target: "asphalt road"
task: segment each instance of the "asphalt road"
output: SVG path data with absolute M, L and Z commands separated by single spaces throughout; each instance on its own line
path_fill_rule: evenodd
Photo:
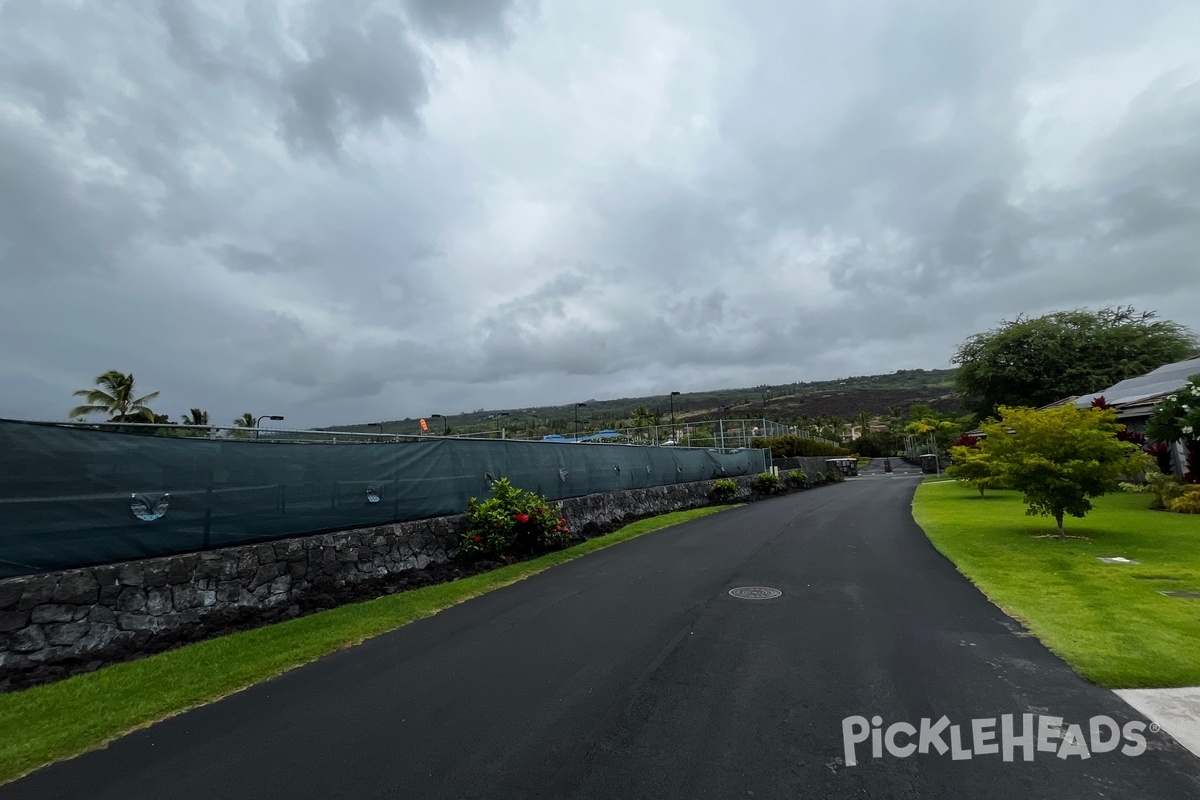
M 946 717 L 961 728 L 963 747 L 972 748 L 972 720 L 1028 713 L 1082 723 L 1105 714 L 1121 725 L 1142 719 L 1114 695 L 1085 682 L 993 606 L 934 551 L 910 517 L 912 477 L 856 478 L 843 484 L 755 504 L 648 535 L 564 565 L 127 737 L 98 752 L 47 768 L 0 790 L 0 798 L 254 798 L 940 798 L 1200 798 L 1200 762 L 1162 734 L 1147 733 L 1147 751 L 1134 757 L 1118 751 L 1061 759 L 1053 752 L 1035 752 L 1032 763 L 987 753 L 956 761 L 951 752 L 872 757 L 869 741 L 856 746 L 857 765 L 845 763 L 843 719 L 881 715 L 883 725 Z M 784 593 L 773 600 L 737 600 L 727 593 L 740 586 L 768 586 Z

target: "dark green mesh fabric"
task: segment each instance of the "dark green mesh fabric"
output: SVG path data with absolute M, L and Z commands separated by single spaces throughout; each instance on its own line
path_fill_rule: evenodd
M 485 497 L 490 479 L 505 477 L 520 487 L 554 499 L 755 473 L 768 468 L 768 450 L 725 451 L 620 445 L 443 439 L 390 443 L 281 443 L 244 440 L 173 439 L 53 425 L 0 420 L 0 577 L 221 547 L 312 533 L 460 513 L 471 496 Z

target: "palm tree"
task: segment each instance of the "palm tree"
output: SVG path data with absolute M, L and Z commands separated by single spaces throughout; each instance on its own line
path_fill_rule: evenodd
M 254 429 L 257 425 L 256 418 L 249 412 L 245 412 L 237 418 L 233 420 L 234 427 L 240 429 Z M 246 438 L 252 435 L 250 430 L 236 430 L 231 432 L 227 435 L 240 439 Z
M 207 412 L 197 408 L 193 408 L 183 416 L 182 424 L 200 426 L 209 424 L 209 416 Z
M 871 433 L 871 426 L 874 418 L 868 411 L 862 411 L 855 418 L 855 425 L 859 428 L 859 432 L 860 437 L 865 436 Z
M 111 422 L 154 422 L 158 416 L 146 404 L 159 396 L 157 391 L 138 397 L 135 390 L 135 380 L 133 374 L 125 374 L 112 369 L 95 378 L 96 389 L 82 389 L 75 392 L 73 396 L 86 398 L 86 405 L 75 406 L 69 413 L 69 417 L 73 419 L 95 413 L 109 414 Z

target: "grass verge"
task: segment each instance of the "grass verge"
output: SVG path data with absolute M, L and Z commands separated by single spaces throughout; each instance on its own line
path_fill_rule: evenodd
M 1067 540 L 1045 536 L 1056 530 L 1050 518 L 1026 516 L 1019 492 L 1002 491 L 980 498 L 975 490 L 957 484 L 926 481 L 918 489 L 913 505 L 914 517 L 933 544 L 1000 608 L 1026 625 L 1031 632 L 1087 679 L 1109 688 L 1200 686 L 1200 600 L 1170 598 L 1159 593 L 1164 590 L 1200 591 L 1200 517 L 1148 510 L 1149 495 L 1117 493 L 1094 500 L 1096 508 L 1084 519 L 1067 518 L 1066 530 Z M 1106 564 L 1097 558 L 1118 556 L 1134 560 L 1140 564 Z
M 40 687 L 0 695 L 0 783 L 10 781 L 42 765 L 88 751 L 129 732 L 194 707 L 206 704 L 319 658 L 568 561 L 646 533 L 732 507 L 716 506 L 661 515 L 632 523 L 608 535 L 533 559 L 456 581 L 408 591 L 198 643 Z

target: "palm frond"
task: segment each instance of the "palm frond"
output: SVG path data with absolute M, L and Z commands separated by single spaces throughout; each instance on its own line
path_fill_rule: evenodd
M 110 408 L 106 405 L 83 405 L 72 408 L 69 412 L 68 416 L 73 419 L 95 413 L 100 413 L 107 414 Z

